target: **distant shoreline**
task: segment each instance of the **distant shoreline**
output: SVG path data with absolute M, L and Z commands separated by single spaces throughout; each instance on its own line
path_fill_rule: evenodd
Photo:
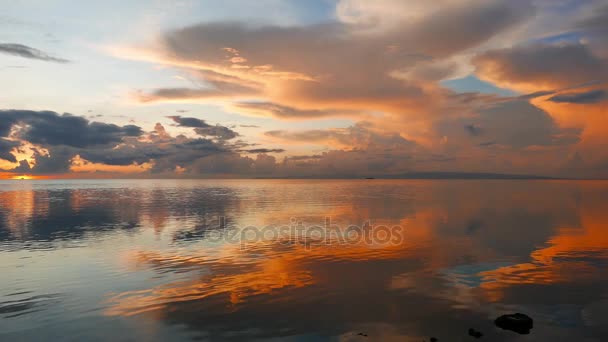
M 47 175 L 43 178 L 19 179 L 0 179 L 0 181 L 9 181 L 22 182 L 48 180 L 60 181 L 61 180 L 362 180 L 366 181 L 383 180 L 556 180 L 579 181 L 595 181 L 608 180 L 604 178 L 566 178 L 532 175 L 506 174 L 480 173 L 435 172 L 421 172 L 419 173 L 413 173 L 397 175 L 371 176 L 357 176 L 323 177 L 319 176 L 299 177 L 229 177 L 213 176 L 164 178 L 144 177 L 101 177 L 97 178 L 77 177 L 72 178 L 62 177 L 52 178 Z

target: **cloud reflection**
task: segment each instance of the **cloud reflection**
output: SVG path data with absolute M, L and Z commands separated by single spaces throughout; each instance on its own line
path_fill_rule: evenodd
M 179 326 L 202 338 L 226 339 L 304 336 L 323 339 L 334 335 L 348 340 L 362 330 L 375 339 L 419 339 L 464 334 L 471 325 L 495 342 L 511 340 L 513 336 L 493 329 L 492 318 L 506 311 L 523 311 L 535 318 L 535 338 L 550 339 L 560 335 L 574 337 L 583 330 L 590 336 L 604 336 L 601 306 L 607 280 L 602 271 L 608 264 L 608 236 L 604 231 L 608 218 L 603 208 L 608 188 L 607 182 L 517 181 L 483 181 L 323 180 L 315 181 L 281 180 L 221 181 L 125 181 L 20 183 L 0 192 L 0 234 L 3 250 L 35 250 L 42 245 L 48 254 L 77 246 L 80 254 L 102 249 L 116 264 L 94 264 L 101 274 L 91 273 L 92 291 L 100 291 L 103 317 L 143 321 L 157 328 Z M 366 223 L 404 226 L 403 240 L 396 244 L 369 245 L 363 240 L 355 244 L 309 245 L 275 240 L 244 244 L 210 240 L 208 232 L 219 229 L 218 217 L 226 217 L 230 229 L 284 225 L 294 218 L 311 225 L 322 225 L 327 216 L 338 226 Z M 130 276 L 130 282 L 108 283 L 107 274 Z M 59 272 L 73 272 L 62 268 L 61 253 L 51 257 Z

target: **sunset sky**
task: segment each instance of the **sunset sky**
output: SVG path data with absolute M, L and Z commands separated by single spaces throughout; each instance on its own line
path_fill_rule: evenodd
M 0 96 L 0 178 L 27 177 L 160 177 L 331 177 L 392 176 L 415 172 L 473 172 L 591 178 L 608 178 L 608 3 L 604 0 L 380 0 L 134 1 L 25 0 L 5 2 L 0 9 L 0 76 L 4 82 Z

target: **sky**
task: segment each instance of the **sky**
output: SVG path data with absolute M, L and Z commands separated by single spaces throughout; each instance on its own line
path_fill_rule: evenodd
M 75 178 L 322 177 L 390 177 L 416 172 L 455 172 L 517 174 L 583 178 L 608 178 L 608 3 L 604 0 L 414 0 L 206 1 L 116 0 L 93 2 L 65 0 L 9 0 L 0 7 L 0 77 L 5 82 L 0 96 L 0 178 Z

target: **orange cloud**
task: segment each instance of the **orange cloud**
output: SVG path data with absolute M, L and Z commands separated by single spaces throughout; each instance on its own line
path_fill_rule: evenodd
M 472 60 L 477 69 L 477 75 L 486 80 L 497 83 L 502 87 L 512 88 L 526 92 L 531 92 L 543 90 L 551 90 L 599 80 L 604 80 L 608 74 L 608 64 L 599 57 L 594 55 L 589 46 L 578 43 L 573 44 L 541 44 L 516 47 L 489 51 L 479 54 Z
M 403 4 L 390 1 L 367 2 L 358 0 L 343 0 L 337 4 L 335 22 L 297 26 L 258 26 L 232 22 L 202 23 L 164 32 L 150 48 L 109 48 L 115 56 L 147 61 L 188 71 L 204 85 L 199 88 L 174 88 L 142 89 L 133 98 L 142 103 L 171 102 L 212 102 L 239 114 L 282 120 L 307 120 L 325 118 L 348 118 L 371 123 L 380 136 L 399 136 L 416 144 L 418 148 L 415 154 L 402 146 L 384 146 L 385 151 L 373 150 L 384 157 L 353 159 L 342 153 L 354 147 L 343 139 L 340 128 L 309 130 L 306 137 L 293 138 L 300 133 L 266 135 L 285 144 L 309 141 L 335 151 L 324 156 L 329 165 L 339 164 L 346 159 L 351 167 L 367 170 L 382 166 L 392 170 L 402 167 L 401 173 L 410 169 L 516 173 L 535 173 L 554 176 L 579 176 L 569 165 L 582 154 L 584 159 L 593 159 L 593 175 L 600 177 L 608 172 L 601 167 L 603 156 L 588 144 L 592 139 L 601 140 L 600 128 L 592 128 L 592 119 L 584 123 L 563 116 L 575 116 L 573 107 L 543 103 L 573 101 L 571 92 L 582 91 L 585 86 L 604 79 L 608 74 L 608 64 L 602 55 L 598 40 L 552 41 L 543 38 L 556 30 L 542 27 L 545 20 L 560 16 L 550 11 L 553 5 L 530 2 L 448 0 L 437 2 L 414 1 Z M 497 86 L 531 94 L 508 98 L 480 93 L 458 93 L 441 85 L 443 80 L 470 74 Z M 561 25 L 560 32 L 569 30 L 583 37 L 593 37 L 596 25 L 575 27 L 582 17 L 577 17 Z M 590 111 L 602 111 L 601 103 L 587 104 Z M 581 95 L 602 98 L 603 92 Z M 366 144 L 355 143 L 356 148 Z
M 92 173 L 99 172 L 106 173 L 104 172 L 115 173 L 123 173 L 127 174 L 134 173 L 142 173 L 148 171 L 152 168 L 153 164 L 149 162 L 138 164 L 135 163 L 130 165 L 109 165 L 101 163 L 94 163 L 82 158 L 78 155 L 71 160 L 70 171 L 80 173 Z

